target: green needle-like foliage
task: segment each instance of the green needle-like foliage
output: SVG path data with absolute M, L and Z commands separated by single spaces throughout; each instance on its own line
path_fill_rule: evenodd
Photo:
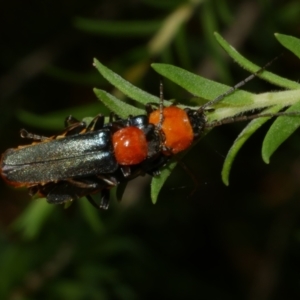
M 234 118 L 254 111 L 263 109 L 262 113 L 276 113 L 286 107 L 290 106 L 288 112 L 298 112 L 300 108 L 300 84 L 267 71 L 263 70 L 255 75 L 277 86 L 287 89 L 284 91 L 264 93 L 256 95 L 242 90 L 235 90 L 220 101 L 215 104 L 207 114 L 208 123 L 213 122 L 218 122 L 228 118 Z M 208 102 L 228 91 L 230 87 L 207 79 L 189 72 L 178 67 L 166 64 L 158 64 L 156 63 L 151 65 L 156 72 L 172 81 L 193 95 L 202 99 Z M 271 155 L 300 125 L 299 118 L 296 114 L 295 116 L 281 116 L 274 123 L 267 134 L 263 143 L 262 154 L 264 161 L 268 163 Z M 158 97 L 151 95 L 128 82 L 103 65 L 95 59 L 94 64 L 97 69 L 105 79 L 130 98 L 135 101 L 140 105 L 144 105 L 148 103 L 158 103 L 159 99 Z M 242 146 L 253 133 L 267 121 L 271 117 L 266 117 L 253 120 L 249 123 L 237 138 L 229 151 L 224 163 L 222 174 L 223 181 L 227 186 L 229 183 L 229 176 L 232 164 L 238 152 Z M 94 90 L 97 96 L 106 106 L 122 117 L 126 117 L 131 114 L 137 114 L 146 113 L 132 105 L 122 102 L 106 92 L 94 88 Z M 215 35 L 217 40 L 227 53 L 239 64 L 244 68 L 252 73 L 258 72 L 262 68 L 254 64 L 245 58 L 230 45 L 217 33 Z M 161 175 L 153 179 L 151 187 L 151 196 L 154 204 L 157 200 L 158 195 L 164 183 L 176 165 L 176 162 L 172 162 L 162 171 Z M 300 41 L 295 38 L 282 35 L 276 34 L 277 39 L 287 48 L 298 56 L 300 55 Z M 164 101 L 166 106 L 170 105 L 170 101 Z

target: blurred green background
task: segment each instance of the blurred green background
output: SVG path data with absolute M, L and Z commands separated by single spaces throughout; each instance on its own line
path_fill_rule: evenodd
M 158 297 L 168 299 L 300 299 L 300 212 L 299 191 L 300 173 L 299 138 L 296 133 L 276 152 L 269 165 L 263 164 L 260 154 L 260 146 L 268 124 L 250 139 L 235 161 L 231 175 L 229 188 L 222 185 L 220 173 L 225 155 L 244 124 L 233 124 L 214 129 L 185 157 L 184 163 L 199 181 L 197 192 L 189 197 L 194 184 L 184 169 L 178 166 L 164 187 L 156 205 L 151 204 L 149 192 L 150 178 L 144 177 L 131 181 L 120 204 L 112 198 L 110 210 L 97 212 L 83 198 L 67 209 L 30 198 L 26 190 L 15 190 L 1 182 L 0 222 L 1 226 L 0 261 L 0 299 L 152 299 Z M 155 95 L 159 95 L 159 76 L 149 67 L 153 61 L 173 64 L 208 78 L 233 85 L 249 75 L 230 60 L 214 39 L 213 32 L 217 31 L 243 55 L 262 66 L 284 50 L 272 35 L 276 32 L 300 37 L 300 1 L 234 1 L 216 0 L 198 1 L 165 0 L 47 1 L 28 1 L 12 0 L 1 3 L 1 36 L 0 121 L 1 151 L 27 142 L 18 137 L 20 128 L 45 135 L 52 135 L 63 129 L 64 118 L 70 113 L 79 118 L 109 112 L 96 98 L 92 91 L 93 87 L 105 89 L 121 98 L 120 94 L 102 78 L 91 65 L 94 57 L 137 86 Z M 299 82 L 299 60 L 292 54 L 287 52 L 272 65 L 270 71 Z M 183 101 L 192 97 L 165 79 L 165 98 Z M 243 88 L 256 93 L 277 89 L 256 78 Z

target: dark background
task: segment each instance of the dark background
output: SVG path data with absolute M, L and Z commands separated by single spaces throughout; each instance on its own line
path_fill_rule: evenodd
M 184 163 L 199 181 L 196 193 L 189 197 L 194 184 L 184 169 L 178 166 L 163 188 L 156 205 L 151 204 L 149 178 L 139 178 L 130 184 L 121 203 L 113 199 L 109 211 L 98 212 L 87 205 L 85 199 L 76 202 L 69 209 L 49 205 L 43 200 L 31 200 L 26 190 L 15 190 L 1 182 L 0 222 L 1 226 L 0 261 L 0 299 L 153 299 L 158 297 L 168 299 L 300 299 L 300 220 L 299 184 L 300 178 L 299 133 L 294 134 L 273 156 L 270 165 L 265 165 L 260 156 L 260 147 L 268 125 L 261 129 L 247 142 L 234 163 L 228 188 L 222 184 L 220 174 L 225 155 L 244 124 L 233 124 L 214 129 L 185 157 Z M 91 89 L 96 86 L 112 93 L 116 92 L 91 66 L 94 57 L 139 87 L 155 95 L 159 94 L 159 77 L 150 67 L 151 61 L 169 63 L 232 86 L 249 75 L 230 60 L 214 39 L 213 32 L 217 31 L 251 61 L 263 65 L 285 50 L 273 37 L 275 32 L 300 37 L 300 5 L 298 1 L 203 1 L 194 7 L 191 14 L 173 36 L 166 32 L 163 41 L 170 39 L 170 43 L 161 47 L 157 53 L 151 52 L 149 45 L 169 16 L 190 3 L 183 1 L 152 0 L 68 1 L 26 1 L 12 0 L 1 3 L 0 33 L 0 65 L 2 73 L 0 80 L 0 151 L 25 143 L 19 136 L 20 127 L 45 135 L 52 135 L 63 129 L 64 116 L 72 114 L 80 118 L 108 112 L 96 98 Z M 299 82 L 299 60 L 292 54 L 287 52 L 269 68 L 272 72 Z M 172 83 L 165 81 L 165 98 L 182 101 L 191 97 Z M 278 89 L 256 78 L 243 88 L 256 93 Z M 81 26 L 78 18 L 103 21 L 96 32 Z M 104 21 L 115 23 L 123 21 L 119 30 Z M 138 23 L 128 28 L 133 20 Z

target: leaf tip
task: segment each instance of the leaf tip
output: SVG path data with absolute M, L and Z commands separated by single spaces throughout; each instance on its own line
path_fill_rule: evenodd
M 263 154 L 262 157 L 263 161 L 267 164 L 271 163 L 270 162 L 270 157 Z
M 158 196 L 152 189 L 151 187 L 151 200 L 152 204 L 156 204 L 157 202 L 157 196 Z
M 221 174 L 222 182 L 227 186 L 229 186 L 229 172 L 223 165 L 223 168 Z
M 283 34 L 278 33 L 274 33 L 275 38 L 278 40 L 279 40 L 282 35 Z
M 270 158 L 272 154 L 275 151 L 270 151 L 270 149 L 268 147 L 269 144 L 266 142 L 266 138 L 267 138 L 266 136 L 263 142 L 261 153 L 263 161 L 267 164 L 271 163 L 270 162 Z
M 157 198 L 153 196 L 151 196 L 152 205 L 153 203 L 155 205 L 157 202 Z
M 93 58 L 93 64 L 92 64 L 95 68 L 96 66 L 99 62 L 96 58 Z
M 223 177 L 222 180 L 224 184 L 224 185 L 229 186 L 229 178 L 227 177 Z
M 150 64 L 151 68 L 153 68 L 155 71 L 155 68 L 157 64 L 158 63 L 152 63 Z

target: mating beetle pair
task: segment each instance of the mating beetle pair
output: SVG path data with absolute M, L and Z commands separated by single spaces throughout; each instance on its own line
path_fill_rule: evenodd
M 125 120 L 112 115 L 108 123 L 104 123 L 104 117 L 100 115 L 93 119 L 89 125 L 79 121 L 70 116 L 65 121 L 66 129 L 62 134 L 48 138 L 28 133 L 24 130 L 21 131 L 21 137 L 33 139 L 33 143 L 13 149 L 9 149 L 2 155 L 0 167 L 1 175 L 6 182 L 16 187 L 25 187 L 29 188 L 30 195 L 39 194 L 46 197 L 48 202 L 59 204 L 85 196 L 94 206 L 107 209 L 109 200 L 109 190 L 120 183 L 128 181 L 138 176 L 147 173 L 153 176 L 158 175 L 171 156 L 188 148 L 204 129 L 206 120 L 203 112 L 198 110 L 184 109 L 175 106 L 163 107 L 163 96 L 161 84 L 160 107 L 154 111 L 149 104 L 146 109 L 148 114 L 137 116 L 130 116 Z M 96 204 L 89 194 L 102 191 L 100 205 Z
M 104 117 L 100 115 L 93 119 L 89 125 L 79 121 L 70 116 L 66 120 L 66 130 L 61 134 L 50 138 L 31 134 L 22 129 L 21 134 L 22 138 L 29 138 L 34 140 L 32 144 L 23 146 L 13 149 L 8 149 L 1 157 L 1 175 L 6 182 L 16 187 L 25 187 L 29 188 L 30 195 L 39 194 L 46 197 L 48 202 L 58 204 L 77 199 L 85 196 L 94 206 L 107 209 L 109 199 L 109 190 L 120 183 L 144 174 L 157 175 L 172 155 L 188 148 L 196 136 L 203 130 L 204 120 L 204 115 L 188 109 L 184 110 L 175 106 L 159 109 L 154 111 L 148 106 L 148 115 L 130 116 L 126 119 L 121 119 L 112 115 L 108 123 L 104 124 Z M 102 191 L 100 205 L 96 204 L 89 194 Z
M 182 109 L 176 106 L 163 107 L 163 93 L 161 84 L 159 109 L 153 110 L 149 106 L 145 115 L 133 116 L 123 119 L 111 116 L 109 122 L 105 124 L 103 115 L 96 116 L 89 125 L 70 117 L 66 119 L 66 130 L 60 135 L 49 137 L 38 136 L 22 131 L 20 136 L 34 140 L 32 144 L 8 150 L 2 155 L 0 166 L 1 175 L 6 182 L 16 187 L 28 187 L 31 195 L 38 193 L 46 198 L 49 203 L 62 203 L 85 196 L 94 206 L 107 209 L 110 189 L 122 182 L 126 182 L 140 175 L 147 173 L 153 176 L 157 175 L 172 156 L 189 148 L 195 139 L 199 138 L 205 129 L 229 123 L 248 120 L 260 117 L 286 115 L 299 115 L 299 113 L 293 113 L 259 114 L 230 118 L 208 123 L 205 114 L 206 108 L 211 108 L 226 96 L 251 79 L 264 69 L 263 68 L 229 90 L 224 94 L 196 109 Z M 90 195 L 97 192 L 102 192 L 100 205 L 96 204 Z
M 133 139 L 135 139 L 135 131 L 141 133 L 150 140 L 154 132 L 154 126 L 149 126 L 146 116 L 138 116 L 126 119 L 111 120 L 108 124 L 104 124 L 104 116 L 98 116 L 87 126 L 84 122 L 80 122 L 70 116 L 66 121 L 67 128 L 62 134 L 48 138 L 30 134 L 23 130 L 20 135 L 25 138 L 30 138 L 34 140 L 32 144 L 8 150 L 2 155 L 1 164 L 1 175 L 6 182 L 16 187 L 28 187 L 31 195 L 38 193 L 47 198 L 48 203 L 62 203 L 85 196 L 93 205 L 97 206 L 89 195 L 100 191 L 102 192 L 100 208 L 108 208 L 109 189 L 120 182 L 137 176 L 141 173 L 152 172 L 152 166 L 147 168 L 147 163 L 141 164 L 139 168 L 135 168 L 131 165 L 120 165 L 115 155 L 112 139 L 122 129 L 127 131 L 123 135 L 127 139 L 116 139 L 117 151 L 122 152 L 122 146 L 129 142 L 126 152 L 130 154 L 132 145 L 128 131 L 133 129 Z M 154 157 L 151 152 L 149 156 Z M 153 151 L 158 153 L 158 149 Z

